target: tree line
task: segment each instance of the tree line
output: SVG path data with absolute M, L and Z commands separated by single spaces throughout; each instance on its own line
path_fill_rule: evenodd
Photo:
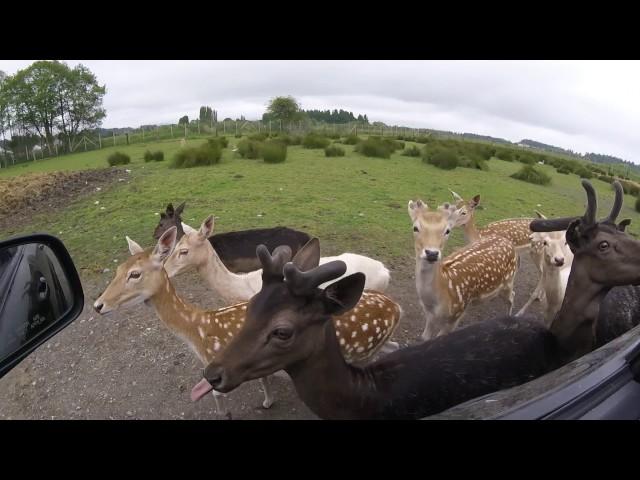
M 66 63 L 57 61 L 36 61 L 26 68 L 18 71 L 12 76 L 0 71 L 0 137 L 4 149 L 12 148 L 18 145 L 42 143 L 51 153 L 56 145 L 71 147 L 77 137 L 85 131 L 99 127 L 107 114 L 102 105 L 106 89 L 106 85 L 100 85 L 96 77 L 88 68 L 81 64 L 71 68 Z

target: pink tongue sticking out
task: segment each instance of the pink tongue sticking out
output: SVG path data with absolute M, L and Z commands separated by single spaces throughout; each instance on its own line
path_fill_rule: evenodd
M 194 386 L 191 392 L 191 398 L 193 402 L 199 401 L 202 398 L 208 393 L 213 390 L 213 388 L 206 379 L 203 379 Z

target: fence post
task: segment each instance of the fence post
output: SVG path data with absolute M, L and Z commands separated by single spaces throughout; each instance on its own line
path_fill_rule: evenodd
M 115 135 L 115 131 L 112 132 L 113 136 L 113 145 L 115 148 L 116 142 Z
M 170 130 L 171 138 L 173 138 L 173 132 L 172 125 L 170 125 Z
M 223 120 L 223 135 L 226 135 L 226 120 Z
M 56 154 L 56 156 L 59 156 L 58 150 L 57 143 L 54 143 L 55 150 Z
M 99 132 L 99 148 L 102 149 L 101 135 Z M 56 150 L 57 152 L 57 148 L 56 146 Z
M 279 126 L 280 130 L 280 134 L 282 131 L 282 120 L 279 120 L 280 128 Z
M 84 145 L 84 149 L 86 153 L 87 149 L 86 136 L 83 137 Z
M 269 124 L 269 134 L 271 135 L 272 128 L 271 121 L 270 119 Z
M 200 127 L 199 118 L 197 121 L 198 134 L 200 135 L 201 131 L 200 133 Z
M 238 122 L 236 119 L 235 124 L 235 133 L 237 137 L 238 134 Z
M 185 139 L 187 136 L 187 123 L 185 123 L 184 126 L 185 133 L 184 134 Z

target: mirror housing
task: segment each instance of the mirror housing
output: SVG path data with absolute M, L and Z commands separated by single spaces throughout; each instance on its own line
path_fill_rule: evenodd
M 84 295 L 78 273 L 69 253 L 60 239 L 47 234 L 34 234 L 12 238 L 0 242 L 0 379 L 43 343 L 58 333 L 80 315 L 84 306 Z

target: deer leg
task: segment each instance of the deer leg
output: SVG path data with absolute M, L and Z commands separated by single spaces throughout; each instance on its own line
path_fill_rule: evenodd
M 263 408 L 267 409 L 271 407 L 274 402 L 273 398 L 271 394 L 268 377 L 264 377 L 259 380 L 263 388 L 264 394 L 264 400 L 262 404 Z
M 232 419 L 231 412 L 227 409 L 224 394 L 221 393 L 214 390 L 212 390 L 212 394 L 216 405 L 216 412 L 218 415 L 225 416 L 230 420 Z
M 435 323 L 434 318 L 428 318 L 426 322 L 425 328 L 422 334 L 422 340 L 425 341 L 435 337 L 438 333 L 439 329 Z

